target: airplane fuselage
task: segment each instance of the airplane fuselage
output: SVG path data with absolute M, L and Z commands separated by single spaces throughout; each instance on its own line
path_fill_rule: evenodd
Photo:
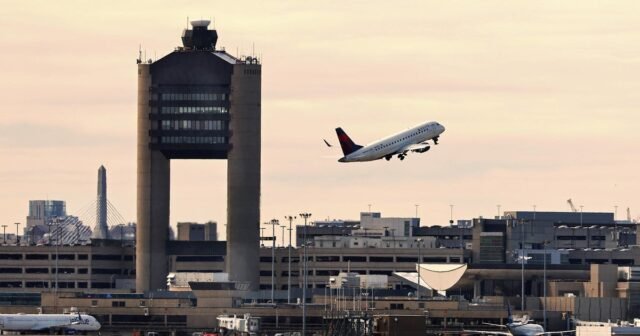
M 15 331 L 33 331 L 46 330 L 54 328 L 58 328 L 71 329 L 79 331 L 96 331 L 100 329 L 101 325 L 93 316 L 85 314 L 0 314 L 0 330 Z
M 507 327 L 512 335 L 517 336 L 533 336 L 538 335 L 544 333 L 544 329 L 541 325 L 532 323 L 523 324 L 517 323 L 507 324 Z
M 442 125 L 436 122 L 426 122 L 414 127 L 369 144 L 341 158 L 338 162 L 358 162 L 371 161 L 403 153 L 408 146 L 419 144 L 438 137 L 446 129 Z M 426 146 L 424 151 L 428 150 L 428 146 Z

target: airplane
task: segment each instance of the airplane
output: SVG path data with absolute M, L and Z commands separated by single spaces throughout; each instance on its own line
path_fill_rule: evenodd
M 101 324 L 91 315 L 77 313 L 79 314 L 0 314 L 0 331 L 17 331 L 21 332 L 30 331 L 49 331 L 53 329 L 62 329 L 79 331 L 85 333 L 89 331 L 97 331 L 101 328 Z
M 429 139 L 433 141 L 437 146 L 439 137 L 445 130 L 444 126 L 436 122 L 424 122 L 414 127 L 387 137 L 364 146 L 357 145 L 351 139 L 340 127 L 336 128 L 336 133 L 342 149 L 344 156 L 337 161 L 342 162 L 360 162 L 377 160 L 384 157 L 388 162 L 395 154 L 402 161 L 409 152 L 413 152 L 424 153 L 430 149 Z
M 575 333 L 575 330 L 550 332 L 545 332 L 543 326 L 538 324 L 532 323 L 526 316 L 519 320 L 514 320 L 511 312 L 510 305 L 507 305 L 508 316 L 506 325 L 486 323 L 483 324 L 506 329 L 506 332 L 494 331 L 463 330 L 464 333 L 478 334 L 483 335 L 512 336 L 544 336 L 570 334 Z

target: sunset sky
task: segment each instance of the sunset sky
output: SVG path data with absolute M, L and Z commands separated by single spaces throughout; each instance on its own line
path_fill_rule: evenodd
M 96 199 L 97 168 L 104 164 L 108 172 L 108 198 L 126 220 L 135 221 L 136 175 L 136 58 L 141 44 L 147 58 L 159 59 L 177 47 L 188 19 L 213 19 L 219 36 L 218 45 L 234 55 L 249 55 L 255 43 L 255 53 L 263 58 L 262 221 L 309 211 L 315 219 L 357 219 L 360 211 L 380 211 L 385 216 L 414 216 L 416 203 L 424 225 L 446 224 L 453 203 L 455 219 L 496 216 L 498 203 L 503 210 L 568 211 L 568 197 L 587 211 L 617 211 L 621 220 L 630 206 L 633 219 L 640 215 L 640 131 L 640 1 L 553 1 L 120 1 L 3 1 L 0 7 L 0 114 L 0 224 L 11 224 L 6 232 L 15 232 L 14 222 L 25 223 L 30 199 L 66 199 L 68 213 L 77 214 Z M 226 221 L 226 161 L 172 161 L 171 221 Z M 439 145 L 427 153 L 411 155 L 405 160 L 344 164 L 336 162 L 341 155 L 333 128 L 341 126 L 357 143 L 364 144 L 430 119 L 447 126 Z M 337 146 L 325 147 L 323 137 Z

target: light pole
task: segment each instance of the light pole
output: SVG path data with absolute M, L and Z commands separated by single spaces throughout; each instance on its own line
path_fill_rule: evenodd
M 395 237 L 395 228 L 391 228 L 390 231 L 392 232 L 393 248 L 396 248 Z
M 415 218 L 418 218 L 418 210 L 419 204 L 415 204 Z
M 273 219 L 269 222 L 272 226 L 272 240 L 273 238 L 272 247 L 272 257 L 271 278 L 272 282 L 271 291 L 271 303 L 275 305 L 275 251 L 276 241 L 275 230 L 275 226 L 279 224 L 279 222 L 277 219 Z
M 547 292 L 546 288 L 547 288 L 546 266 L 546 255 L 547 255 L 546 251 L 547 245 L 549 242 L 544 240 L 543 245 L 544 250 L 543 259 L 543 294 L 544 300 L 543 319 L 544 323 L 543 323 L 545 332 L 547 329 Z
M 524 225 L 525 221 L 520 219 L 521 229 L 521 242 L 520 255 L 517 259 L 521 264 L 521 310 L 524 311 L 525 309 L 525 289 L 524 274 L 525 262 L 532 258 L 524 255 Z
M 302 324 L 302 336 L 306 336 L 306 300 L 307 278 L 307 222 L 308 218 L 310 218 L 312 214 L 310 213 L 301 213 L 298 215 L 304 219 L 304 228 L 303 239 L 304 243 L 303 250 L 303 259 L 304 257 L 303 266 L 303 273 L 304 271 L 303 280 L 303 293 L 302 307 L 303 311 Z
M 16 226 L 16 245 L 19 245 L 20 243 L 19 229 L 20 223 L 17 222 L 13 224 L 17 225 Z
M 420 300 L 420 288 L 421 284 L 420 265 L 422 261 L 421 252 L 421 244 L 423 240 L 422 238 L 419 238 L 415 240 L 418 244 L 418 265 L 417 269 L 418 273 L 418 282 L 417 295 L 417 300 Z
M 6 227 L 9 225 L 4 224 L 6 225 L 2 225 L 3 229 L 3 244 L 7 245 L 6 244 Z
M 292 221 L 297 217 L 288 215 L 284 218 L 289 221 L 289 235 L 288 256 L 288 266 L 287 299 L 287 303 L 290 304 L 291 302 L 291 251 L 292 247 L 291 243 L 292 225 Z
M 449 205 L 450 209 L 450 219 L 449 223 L 452 224 L 453 224 L 454 220 L 453 222 L 453 211 L 454 205 L 452 204 Z
M 286 227 L 285 225 L 282 225 L 280 226 L 282 230 L 281 231 L 282 243 L 282 247 L 285 247 L 285 240 L 284 231 Z

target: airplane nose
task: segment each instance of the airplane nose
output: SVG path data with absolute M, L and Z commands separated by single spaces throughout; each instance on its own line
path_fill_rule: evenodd
M 440 125 L 441 131 L 441 133 L 445 131 L 445 127 L 442 125 Z

